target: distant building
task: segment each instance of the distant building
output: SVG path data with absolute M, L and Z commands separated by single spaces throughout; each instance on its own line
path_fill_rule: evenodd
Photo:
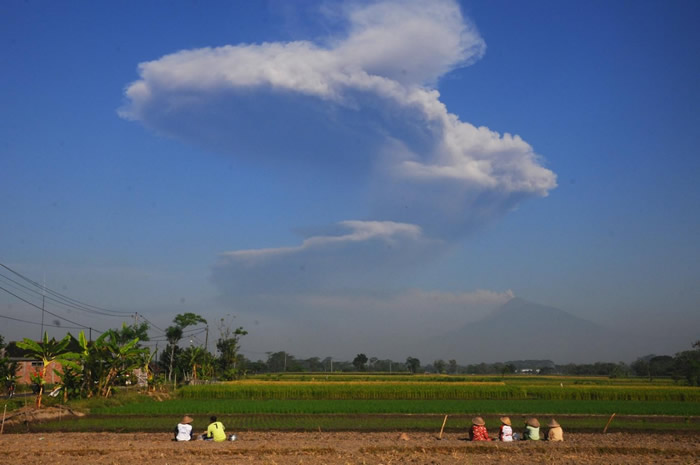
M 517 371 L 520 373 L 523 374 L 538 374 L 540 373 L 540 369 L 524 368 Z
M 15 375 L 17 376 L 17 383 L 22 384 L 32 384 L 31 375 L 35 373 L 40 373 L 43 365 L 42 360 L 29 356 L 24 350 L 17 347 L 16 342 L 9 342 L 5 348 L 5 355 L 9 358 L 10 362 L 17 362 L 18 369 Z M 56 370 L 61 374 L 63 370 L 62 365 L 57 362 L 52 363 L 47 371 L 45 382 L 49 384 L 54 384 L 60 381 L 60 377 L 53 371 Z M 77 352 L 81 349 L 78 342 L 74 337 L 68 347 L 68 350 Z

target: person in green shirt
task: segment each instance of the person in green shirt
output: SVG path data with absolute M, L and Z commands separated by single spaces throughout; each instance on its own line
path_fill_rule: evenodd
M 540 436 L 539 432 L 540 426 L 539 422 L 536 418 L 532 417 L 527 419 L 526 424 L 525 430 L 523 434 L 523 440 L 540 440 Z
M 210 422 L 204 440 L 212 440 L 216 442 L 221 442 L 226 440 L 227 438 L 224 425 L 218 421 L 216 416 L 210 416 Z

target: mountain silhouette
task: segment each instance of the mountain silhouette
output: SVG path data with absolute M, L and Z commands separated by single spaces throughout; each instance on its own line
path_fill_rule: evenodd
M 633 355 L 633 349 L 623 344 L 619 334 L 604 327 L 556 308 L 530 302 L 520 298 L 514 298 L 482 319 L 447 333 L 439 339 L 439 346 L 435 352 L 438 358 L 453 358 L 462 363 L 492 362 L 519 359 L 548 359 L 558 363 L 586 363 L 598 361 L 615 361 L 624 360 Z

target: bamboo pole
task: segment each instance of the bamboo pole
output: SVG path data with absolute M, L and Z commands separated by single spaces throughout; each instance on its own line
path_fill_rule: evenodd
M 441 440 L 443 435 L 444 427 L 445 427 L 448 416 L 449 415 L 445 415 L 442 425 L 439 435 L 439 439 Z
M 7 403 L 4 406 L 4 408 L 2 420 L 2 424 L 0 427 L 0 434 L 3 434 L 4 428 L 4 424 L 6 415 Z
M 608 428 L 616 414 L 617 413 L 613 413 L 609 419 L 603 431 L 604 435 L 606 433 Z

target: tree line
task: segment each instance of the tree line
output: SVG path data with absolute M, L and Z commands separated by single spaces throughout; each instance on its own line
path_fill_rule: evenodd
M 700 340 L 692 344 L 692 350 L 682 351 L 673 356 L 663 355 L 647 355 L 630 364 L 622 362 L 614 363 L 608 362 L 556 364 L 550 360 L 520 360 L 503 362 L 460 365 L 453 359 L 447 361 L 440 359 L 423 365 L 418 358 L 408 357 L 404 362 L 371 357 L 359 352 L 352 361 L 343 361 L 335 360 L 330 357 L 323 358 L 317 357 L 298 359 L 293 355 L 283 351 L 267 353 L 267 360 L 250 361 L 241 355 L 240 360 L 242 370 L 249 374 L 288 372 L 352 372 L 417 373 L 480 375 L 502 375 L 520 373 L 529 373 L 543 375 L 554 375 L 626 377 L 634 376 L 652 379 L 662 377 L 697 386 L 700 385 Z

